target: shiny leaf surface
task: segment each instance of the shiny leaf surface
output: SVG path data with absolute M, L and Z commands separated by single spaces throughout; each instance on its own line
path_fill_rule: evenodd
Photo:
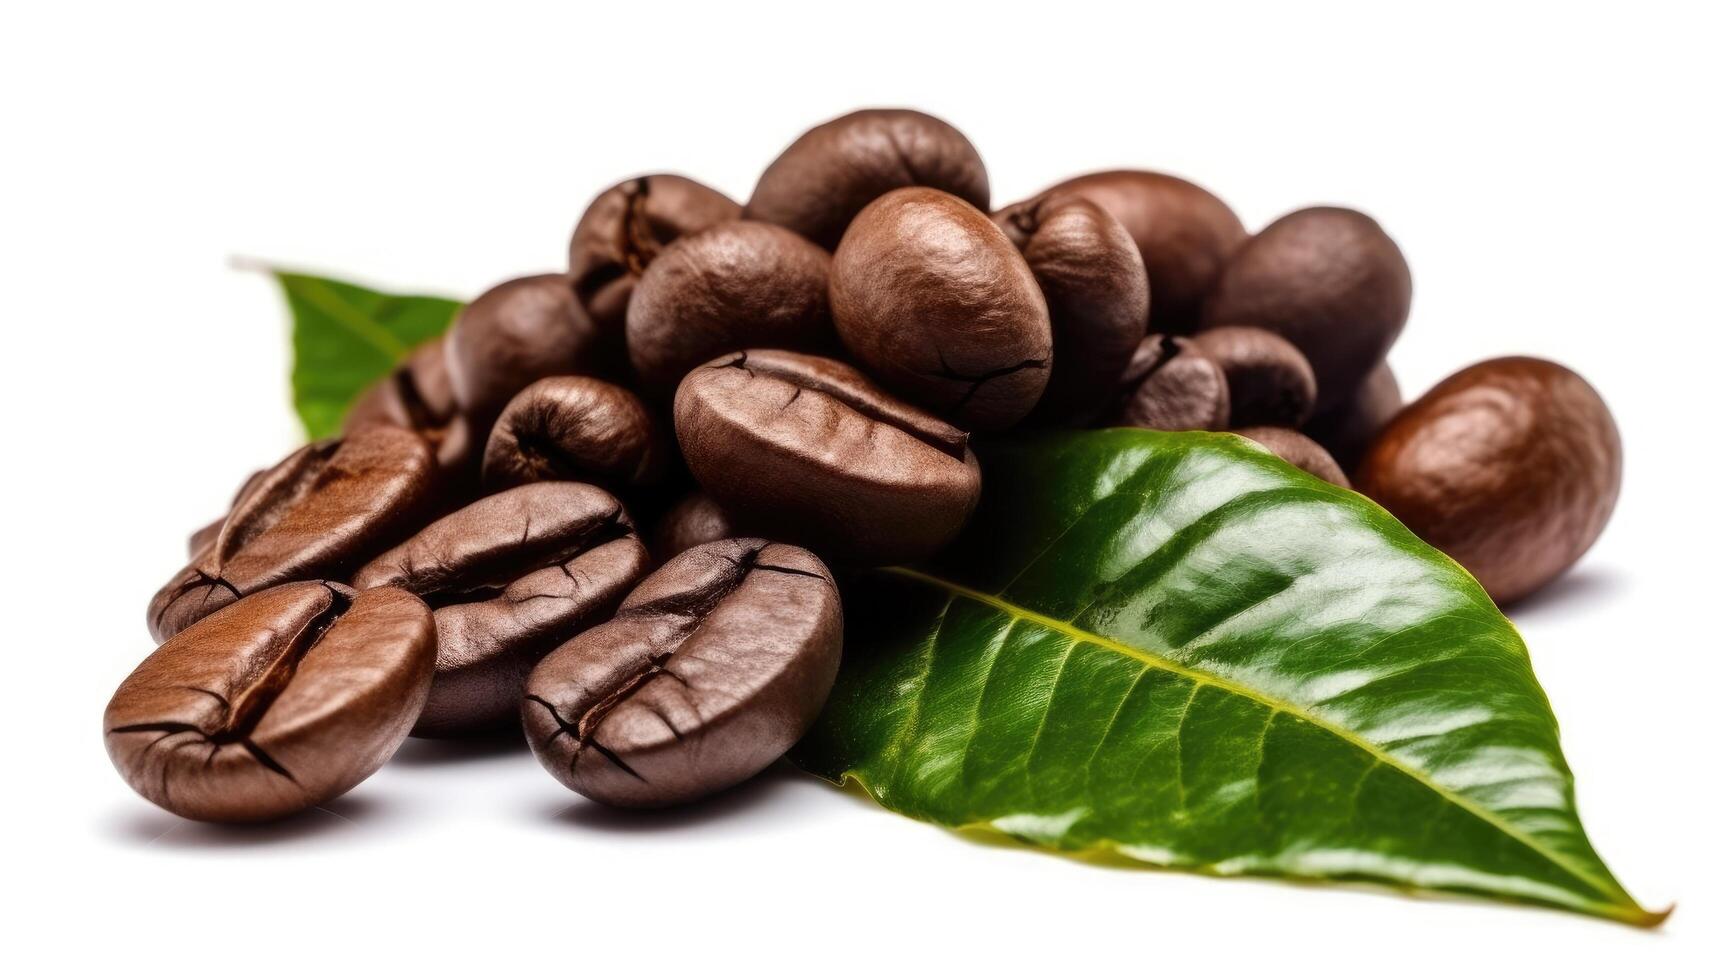
M 293 354 L 292 385 L 295 410 L 312 440 L 337 434 L 345 413 L 365 387 L 386 374 L 417 345 L 444 332 L 462 304 L 444 298 L 388 294 L 341 281 L 271 269 L 283 291 L 291 310 Z
M 1549 905 L 1642 925 L 1661 920 L 1629 897 L 1592 848 L 1579 823 L 1554 718 L 1519 636 L 1470 576 L 1360 495 L 1327 486 L 1234 436 L 1114 430 L 1044 436 L 983 446 L 984 504 L 954 550 L 929 568 L 882 570 L 849 589 L 851 635 L 841 677 L 816 729 L 795 754 L 801 765 L 830 779 L 856 778 L 885 808 L 950 827 L 993 830 L 1055 850 L 1100 854 L 1204 872 L 1368 881 Z

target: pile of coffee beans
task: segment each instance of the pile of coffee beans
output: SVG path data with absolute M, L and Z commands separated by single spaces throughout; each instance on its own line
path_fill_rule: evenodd
M 160 647 L 118 689 L 104 721 L 115 766 L 142 796 L 188 818 L 240 821 L 278 818 L 342 794 L 384 764 L 406 736 L 461 737 L 521 728 L 544 768 L 581 795 L 624 807 L 686 803 L 749 778 L 781 756 L 813 723 L 839 668 L 844 620 L 833 571 L 925 560 L 954 540 L 982 495 L 979 436 L 1017 428 L 1114 426 L 1237 432 L 1326 482 L 1363 491 L 1469 569 L 1500 603 L 1527 596 L 1571 565 L 1599 536 L 1619 492 L 1618 431 L 1600 398 L 1577 374 L 1544 360 L 1510 356 L 1462 370 L 1407 408 L 1385 358 L 1406 323 L 1413 287 L 1403 253 L 1371 217 L 1337 206 L 1294 211 L 1252 235 L 1218 197 L 1179 178 L 1135 170 L 1087 174 L 992 212 L 986 167 L 970 142 L 948 123 L 911 110 L 861 110 L 809 130 L 765 169 L 747 205 L 680 175 L 634 177 L 598 194 L 572 232 L 568 271 L 507 280 L 469 303 L 445 337 L 424 345 L 353 405 L 342 437 L 306 446 L 244 483 L 224 518 L 192 535 L 189 562 L 149 603 L 148 624 Z

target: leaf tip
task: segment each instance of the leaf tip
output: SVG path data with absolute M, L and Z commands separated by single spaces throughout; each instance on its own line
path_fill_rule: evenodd
M 1665 922 L 1677 908 L 1677 903 L 1671 903 L 1658 911 L 1652 911 L 1635 905 L 1625 910 L 1622 920 L 1628 924 L 1643 928 L 1654 928 Z

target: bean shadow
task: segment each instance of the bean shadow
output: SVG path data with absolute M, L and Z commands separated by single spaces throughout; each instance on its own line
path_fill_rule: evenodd
M 528 747 L 521 730 L 515 729 L 466 738 L 408 738 L 389 761 L 388 766 L 412 769 L 485 762 L 500 758 L 526 753 Z
M 814 779 L 787 763 L 779 762 L 742 784 L 695 803 L 657 810 L 636 810 L 613 807 L 578 797 L 568 801 L 562 798 L 542 811 L 546 822 L 588 831 L 617 834 L 661 834 L 710 826 L 733 820 L 748 820 L 755 811 L 766 807 Z
M 371 795 L 352 794 L 279 820 L 256 824 L 218 824 L 193 821 L 155 809 L 133 804 L 126 813 L 108 822 L 107 833 L 121 842 L 135 847 L 192 850 L 250 849 L 315 840 L 332 840 L 362 836 L 387 823 L 395 807 Z
M 1609 568 L 1598 566 L 1589 568 L 1576 567 L 1532 595 L 1509 605 L 1503 610 L 1510 618 L 1521 621 L 1589 608 L 1615 599 L 1624 593 L 1628 584 L 1624 577 Z

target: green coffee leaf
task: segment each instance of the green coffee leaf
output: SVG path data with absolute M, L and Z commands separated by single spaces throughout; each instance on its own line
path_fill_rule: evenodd
M 1203 872 L 1364 881 L 1548 905 L 1646 926 L 1665 917 L 1640 907 L 1603 864 L 1581 829 L 1553 715 L 1519 636 L 1470 576 L 1365 498 L 1318 481 L 1231 435 L 1115 430 L 1047 435 L 979 447 L 986 487 L 977 516 L 950 554 L 930 566 L 877 572 L 848 591 L 848 643 L 842 675 L 817 727 L 794 754 L 802 766 L 831 780 L 855 779 L 885 808 L 950 827 L 992 830 L 1057 851 L 1093 853 Z
M 295 409 L 311 440 L 336 434 L 349 407 L 369 384 L 391 371 L 415 346 L 446 331 L 462 304 L 445 298 L 389 294 L 337 280 L 271 269 L 286 297 L 292 316 L 292 388 Z

